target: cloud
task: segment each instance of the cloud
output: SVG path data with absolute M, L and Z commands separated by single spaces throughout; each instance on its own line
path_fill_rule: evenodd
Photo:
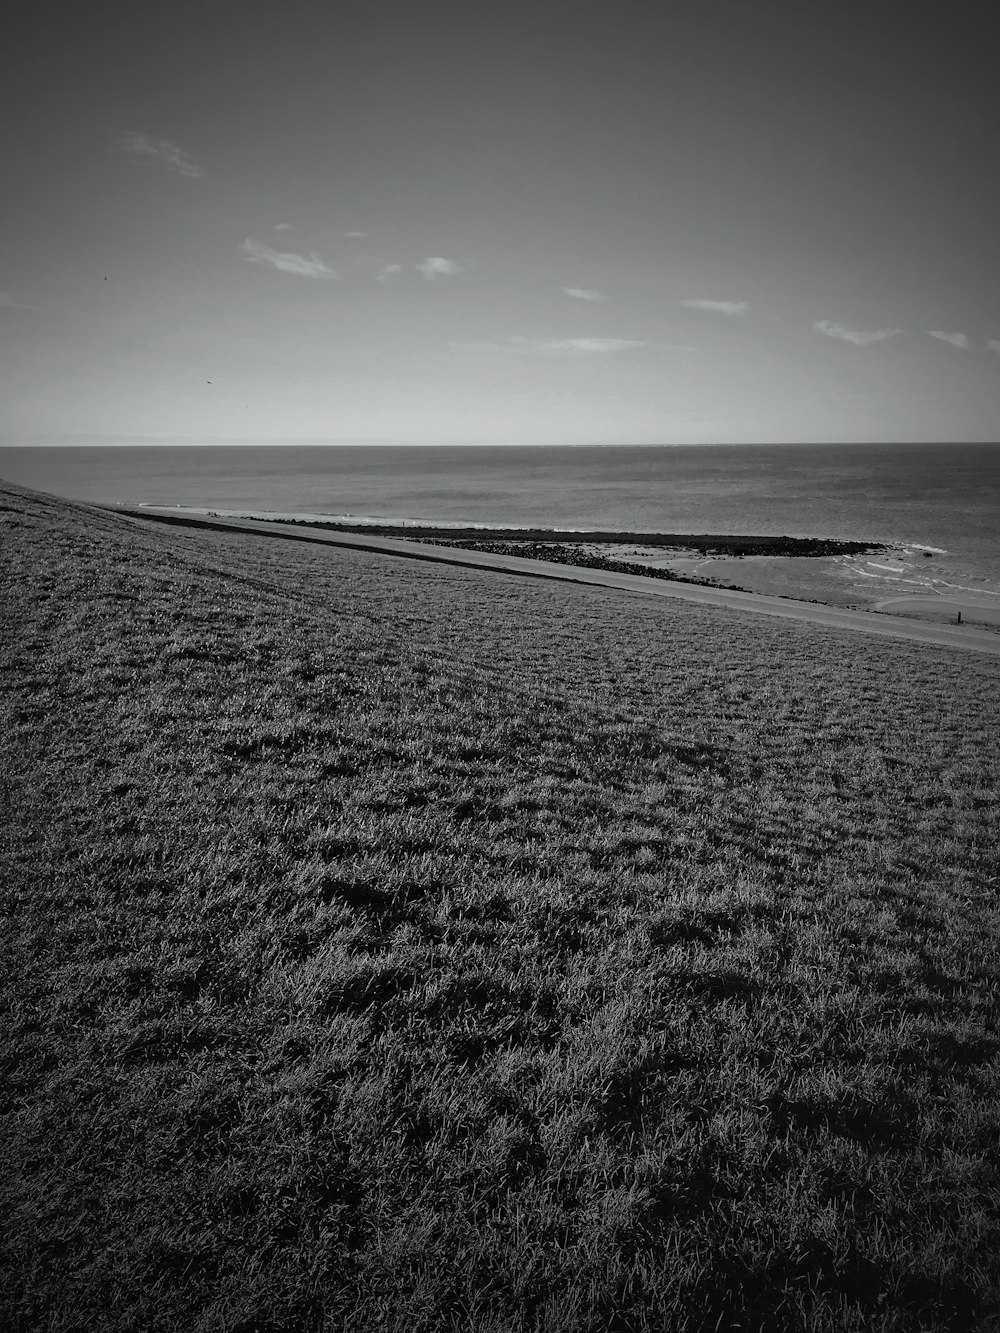
M 986 349 L 999 353 L 1000 353 L 1000 339 L 992 338 L 986 342 Z
M 744 314 L 749 310 L 749 303 L 742 301 L 727 301 L 696 299 L 685 299 L 677 303 L 682 307 L 732 316 Z
M 204 173 L 201 167 L 190 158 L 181 148 L 165 139 L 157 139 L 141 132 L 127 131 L 119 137 L 118 146 L 121 151 L 133 157 L 147 157 L 158 161 L 175 173 L 190 177 L 201 177 Z
M 353 239 L 365 239 L 369 237 L 369 233 L 362 231 L 349 231 L 345 233 L 346 237 Z
M 428 282 L 443 276 L 456 276 L 466 271 L 467 265 L 442 257 L 428 257 L 413 266 Z M 392 263 L 384 266 L 376 275 L 376 281 L 383 283 L 389 282 L 405 272 L 405 266 L 400 263 Z M 368 235 L 367 233 L 354 232 L 342 234 L 360 238 Z
M 898 328 L 890 327 L 869 331 L 852 329 L 838 323 L 826 319 L 814 322 L 813 327 L 815 331 L 831 338 L 849 341 L 854 345 L 861 346 L 891 338 L 903 331 Z
M 607 301 L 609 298 L 597 290 L 589 289 L 584 289 L 563 286 L 559 289 L 566 295 L 572 298 L 585 301 L 598 302 Z
M 286 231 L 291 230 L 291 224 L 284 222 L 280 222 L 273 227 L 277 231 Z
M 338 272 L 329 266 L 314 253 L 308 256 L 292 253 L 281 252 L 248 237 L 242 242 L 241 249 L 248 261 L 268 265 L 282 272 L 304 277 L 327 280 L 340 278 Z
M 959 332 L 950 332 L 944 331 L 932 330 L 927 332 L 930 337 L 947 342 L 954 347 L 963 350 L 969 350 L 971 346 L 969 338 L 966 334 Z
M 536 354 L 549 355 L 598 356 L 615 354 L 643 346 L 643 340 L 602 337 L 583 337 L 562 339 L 525 339 L 517 338 L 510 340 L 516 344 L 516 350 L 523 350 Z
M 542 338 L 522 336 L 512 336 L 501 342 L 481 341 L 451 342 L 451 349 L 458 351 L 488 353 L 510 353 L 535 356 L 572 357 L 589 357 L 614 355 L 647 345 L 642 340 L 601 337 L 565 338 Z
M 443 257 L 427 257 L 415 266 L 426 280 L 432 280 L 440 276 L 452 276 L 460 274 L 463 270 L 463 265 Z
M 4 291 L 0 291 L 0 308 L 7 309 L 18 309 L 22 310 L 31 309 L 32 307 L 16 300 L 9 292 Z

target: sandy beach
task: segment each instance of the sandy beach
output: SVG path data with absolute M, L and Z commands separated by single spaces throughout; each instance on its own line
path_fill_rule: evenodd
M 970 623 L 1000 624 L 1000 596 L 964 586 L 961 573 L 948 553 L 902 544 L 897 547 L 861 553 L 827 555 L 767 554 L 710 554 L 694 551 L 666 551 L 635 545 L 603 549 L 603 554 L 627 560 L 669 570 L 682 577 L 718 582 L 752 592 L 863 610 L 876 610 L 916 617 L 926 614 L 955 619 L 959 609 Z

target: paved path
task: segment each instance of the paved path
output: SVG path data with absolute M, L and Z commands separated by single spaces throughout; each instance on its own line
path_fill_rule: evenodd
M 1000 634 L 967 626 L 907 622 L 898 617 L 851 610 L 763 594 L 750 593 L 518 557 L 436 546 L 404 539 L 308 527 L 244 518 L 228 518 L 149 508 L 135 509 L 105 506 L 113 512 L 134 518 L 164 522 L 176 526 L 238 531 L 447 564 L 602 587 L 699 603 L 746 613 L 760 614 L 886 637 L 1000 655 Z
M 901 614 L 929 614 L 952 617 L 961 612 L 963 619 L 973 624 L 990 624 L 1000 626 L 1000 604 L 981 597 L 941 593 L 930 596 L 908 595 L 885 599 L 875 604 L 873 610 Z

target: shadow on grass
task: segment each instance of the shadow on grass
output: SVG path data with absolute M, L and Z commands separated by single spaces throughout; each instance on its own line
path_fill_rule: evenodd
M 877 1100 L 868 1100 L 853 1092 L 846 1092 L 835 1098 L 790 1098 L 778 1093 L 768 1099 L 767 1106 L 774 1129 L 782 1135 L 813 1136 L 825 1132 L 880 1151 L 905 1151 L 914 1149 L 919 1141 L 921 1130 L 921 1110 L 906 1093 L 887 1093 Z

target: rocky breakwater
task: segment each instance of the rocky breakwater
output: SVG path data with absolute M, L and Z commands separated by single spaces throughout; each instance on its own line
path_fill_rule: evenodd
M 644 577 L 698 584 L 717 584 L 721 581 L 711 576 L 680 573 L 664 565 L 650 563 L 651 554 L 689 559 L 693 557 L 831 557 L 861 554 L 885 550 L 881 544 L 831 539 L 766 536 L 575 532 L 569 541 L 564 533 L 534 532 L 490 532 L 489 536 L 450 532 L 447 537 L 406 529 L 406 536 L 438 545 L 640 575 Z M 640 554 L 646 557 L 640 561 L 628 557 Z

